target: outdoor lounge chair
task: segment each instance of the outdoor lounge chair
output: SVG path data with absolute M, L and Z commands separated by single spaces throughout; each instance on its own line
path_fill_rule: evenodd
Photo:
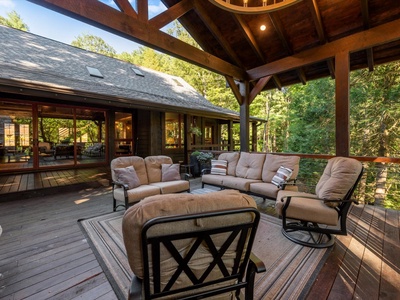
M 213 299 L 232 299 L 239 296 L 243 289 L 246 300 L 253 299 L 254 278 L 256 273 L 266 271 L 263 263 L 251 254 L 251 250 L 259 220 L 259 213 L 252 203 L 252 199 L 248 201 L 248 195 L 243 195 L 235 191 L 222 191 L 200 195 L 181 194 L 173 195 L 162 195 L 149 197 L 128 209 L 123 218 L 123 236 L 129 262 L 134 273 L 130 290 L 130 299 L 201 299 L 213 296 Z M 217 197 L 223 203 L 215 205 Z M 210 206 L 214 209 L 220 207 L 213 211 L 208 210 Z M 198 213 L 181 213 L 196 211 Z M 224 205 L 227 210 L 221 209 Z
M 316 187 L 316 193 L 312 194 L 301 192 L 295 192 L 283 190 L 278 193 L 276 205 L 276 210 L 278 214 L 282 219 L 282 233 L 289 239 L 296 243 L 306 246 L 318 248 L 331 247 L 334 243 L 334 238 L 333 234 L 342 235 L 347 235 L 347 230 L 346 225 L 347 215 L 352 203 L 358 204 L 357 201 L 351 198 L 356 187 L 363 173 L 363 168 L 361 163 L 354 159 L 341 157 L 336 157 L 329 160 L 325 169 Z M 307 233 L 308 239 L 298 234 L 299 231 Z

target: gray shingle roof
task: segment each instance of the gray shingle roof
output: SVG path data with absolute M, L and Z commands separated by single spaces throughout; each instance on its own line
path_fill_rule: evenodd
M 238 113 L 213 105 L 185 81 L 181 78 L 138 66 L 102 55 L 84 50 L 30 33 L 6 27 L 0 25 L 0 79 L 7 81 L 29 83 L 41 88 L 55 88 L 59 91 L 75 92 L 96 97 L 106 96 L 122 103 L 133 105 L 143 105 L 147 104 L 153 107 L 176 109 L 183 108 L 187 111 L 210 113 L 214 115 L 219 113 L 220 117 L 238 118 Z M 104 78 L 91 77 L 88 72 L 86 66 L 96 68 L 103 74 Z M 135 74 L 131 67 L 139 69 L 144 75 L 144 77 Z

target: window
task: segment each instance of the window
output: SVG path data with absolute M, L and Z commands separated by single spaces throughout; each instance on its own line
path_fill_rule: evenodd
M 184 127 L 183 116 L 179 114 L 175 113 L 166 113 L 165 116 L 165 148 L 170 149 L 179 149 L 183 148 L 184 138 Z
M 15 125 L 12 123 L 4 123 L 5 144 L 5 146 L 15 146 Z
M 21 124 L 19 125 L 20 141 L 20 146 L 27 147 L 31 144 L 29 144 L 30 140 L 29 129 L 29 124 Z
M 132 114 L 128 113 L 116 112 L 115 115 L 115 155 L 119 156 L 124 155 L 133 155 L 133 137 L 132 118 Z

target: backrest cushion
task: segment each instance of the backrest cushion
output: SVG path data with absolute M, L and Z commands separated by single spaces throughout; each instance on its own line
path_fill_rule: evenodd
M 236 174 L 236 169 L 240 154 L 239 152 L 230 152 L 226 153 L 221 153 L 218 158 L 218 160 L 226 160 L 227 162 L 227 175 L 235 176 Z
M 261 179 L 262 171 L 263 164 L 266 156 L 265 154 L 255 153 L 242 152 L 241 151 L 239 160 L 236 169 L 236 176 L 238 177 L 250 179 Z
M 354 159 L 350 158 L 340 157 L 334 157 L 336 158 L 329 159 L 324 171 L 316 187 L 316 194 L 318 198 L 323 199 L 329 199 L 334 200 L 339 199 L 343 199 L 348 192 L 353 186 L 356 182 L 359 175 L 362 170 L 362 164 L 358 161 Z M 338 203 L 333 202 L 325 202 L 329 206 L 334 207 L 338 205 Z
M 129 166 L 133 166 L 138 177 L 141 185 L 148 184 L 148 180 L 146 168 L 145 163 L 143 158 L 138 156 L 127 156 L 123 157 L 119 157 L 112 160 L 110 165 L 111 169 L 111 172 L 112 180 L 117 180 L 114 169 L 118 168 L 124 168 Z
M 266 157 L 263 165 L 262 174 L 262 180 L 265 182 L 271 183 L 273 178 L 277 173 L 277 172 L 281 166 L 292 170 L 292 174 L 291 174 L 290 178 L 297 178 L 299 170 L 299 166 L 300 158 L 299 156 L 287 156 L 270 154 L 266 154 Z
M 162 164 L 170 164 L 170 166 L 173 162 L 171 158 L 167 156 L 160 155 L 158 156 L 148 156 L 144 159 L 146 167 L 149 184 L 150 183 L 162 182 Z
M 137 204 L 129 208 L 124 215 L 122 225 L 123 237 L 130 267 L 136 276 L 143 279 L 143 266 L 140 235 L 142 227 L 145 222 L 156 217 L 175 215 L 189 214 L 248 207 L 252 207 L 256 208 L 256 204 L 252 197 L 241 193 L 235 190 L 225 190 L 221 191 L 198 195 L 190 194 L 168 194 L 153 196 L 144 199 Z M 220 217 L 219 222 L 215 220 L 211 222 L 204 221 L 190 225 L 186 224 L 184 226 L 177 224 L 176 228 L 171 227 L 170 225 L 163 229 L 172 232 L 184 230 L 190 230 L 190 226 L 197 230 L 199 226 L 204 227 L 217 227 L 227 223 L 227 219 Z M 164 253 L 163 258 L 167 263 L 170 253 Z M 205 258 L 199 257 L 193 263 L 200 262 Z

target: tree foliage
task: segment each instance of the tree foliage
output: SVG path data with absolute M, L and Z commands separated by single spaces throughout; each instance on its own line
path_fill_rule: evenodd
M 76 39 L 71 42 L 71 45 L 79 48 L 94 52 L 105 55 L 111 57 L 116 57 L 116 51 L 113 47 L 108 44 L 101 38 L 97 36 L 89 34 L 82 34 L 75 38 Z
M 10 11 L 12 12 L 7 13 L 7 17 L 4 17 L 0 16 L 0 24 L 17 29 L 24 31 L 29 31 L 29 29 L 28 25 L 24 23 L 19 14 L 15 11 Z

